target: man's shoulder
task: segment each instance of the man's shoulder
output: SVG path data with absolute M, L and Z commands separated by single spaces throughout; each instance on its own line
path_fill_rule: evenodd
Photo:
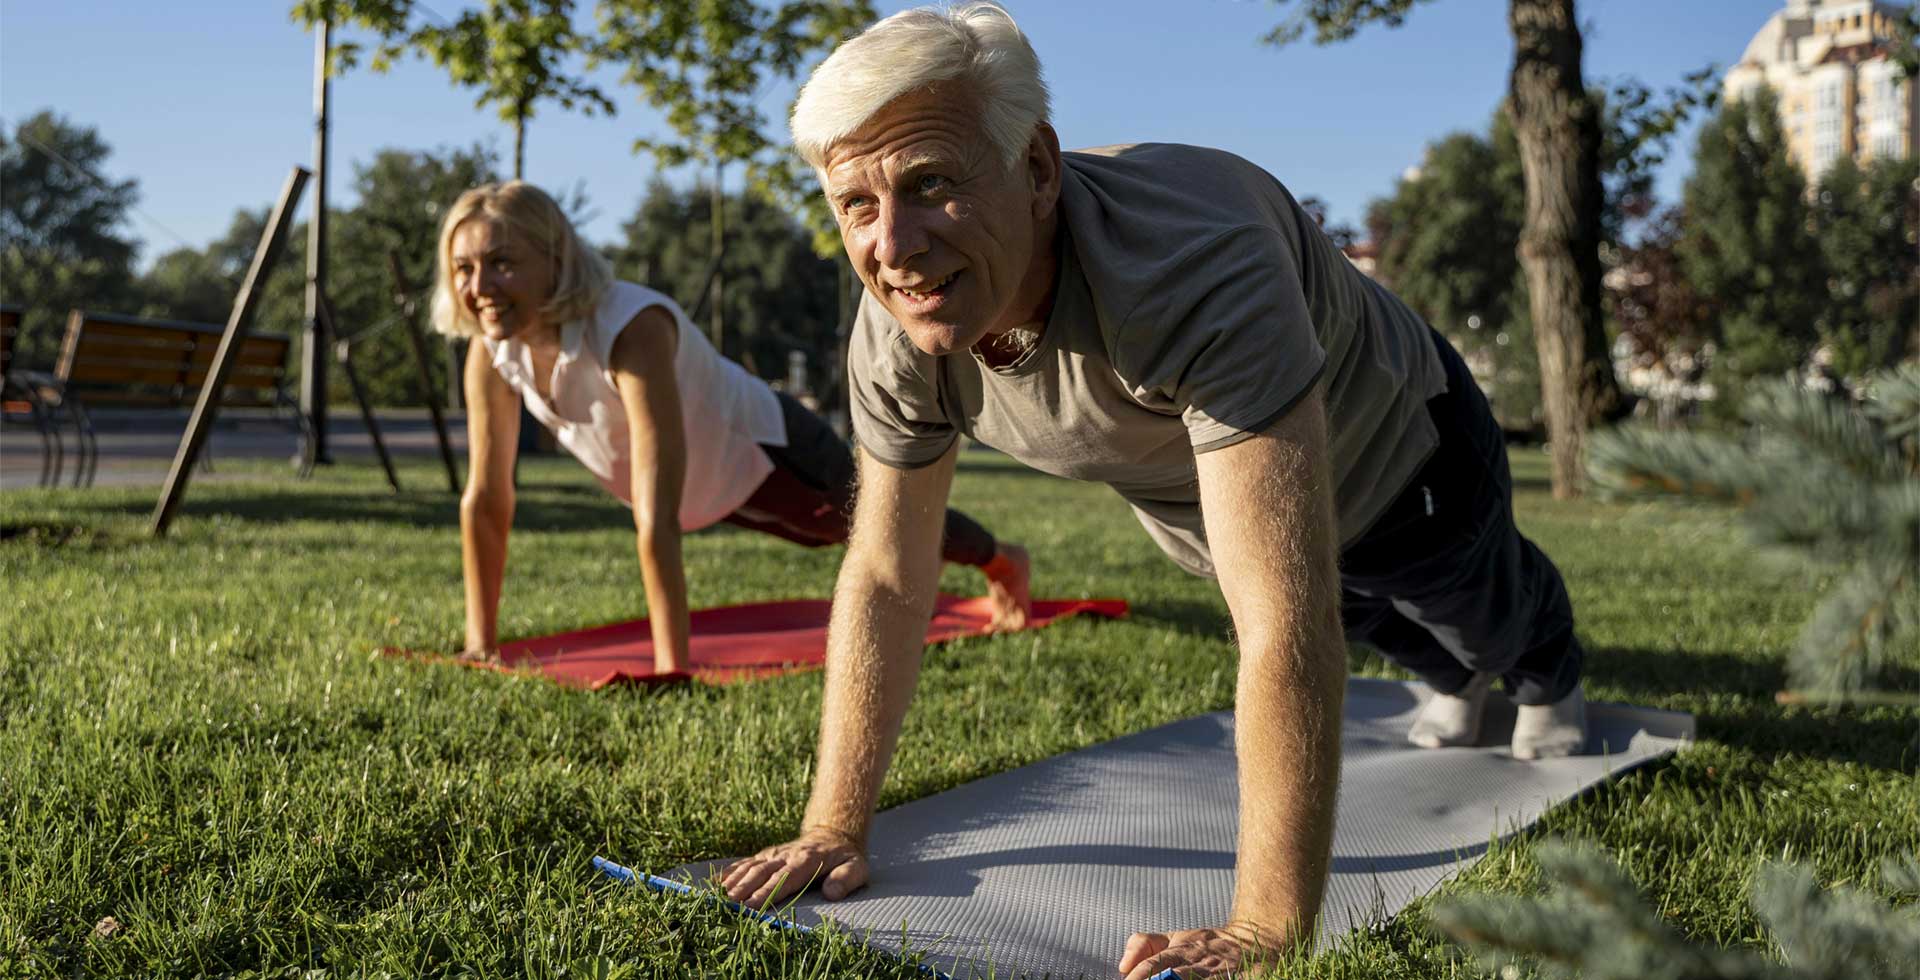
M 1120 196 L 1114 199 L 1120 205 L 1147 204 L 1162 197 L 1202 203 L 1202 210 L 1228 219 L 1249 199 L 1261 201 L 1291 201 L 1283 185 L 1273 174 L 1257 164 L 1228 150 L 1176 143 L 1127 143 L 1080 149 L 1062 154 L 1066 168 L 1082 181 Z M 1205 199 L 1219 200 L 1218 207 L 1205 207 Z
M 1140 143 L 1101 147 L 1064 154 L 1069 177 L 1062 191 L 1062 215 L 1107 332 L 1117 329 L 1134 313 L 1164 312 L 1154 300 L 1174 284 L 1206 276 L 1206 258 L 1226 246 L 1279 238 L 1297 244 L 1301 235 L 1296 203 L 1277 179 L 1254 163 L 1225 150 L 1171 143 Z

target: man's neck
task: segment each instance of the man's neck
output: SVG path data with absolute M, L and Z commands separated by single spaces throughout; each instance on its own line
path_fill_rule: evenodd
M 1023 356 L 1043 336 L 1057 294 L 1059 273 L 1062 263 L 1060 251 L 1064 246 L 1057 209 L 1036 231 L 1036 247 L 1034 256 L 1012 309 L 1023 312 L 1007 325 L 993 330 L 975 344 L 973 350 L 990 367 L 1003 367 L 1013 363 Z

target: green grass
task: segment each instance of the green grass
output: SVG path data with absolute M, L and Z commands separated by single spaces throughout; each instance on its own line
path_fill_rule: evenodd
M 701 905 L 611 886 L 587 867 L 594 852 L 653 869 L 750 851 L 791 833 L 805 802 L 819 700 L 817 673 L 731 687 L 578 692 L 535 680 L 380 657 L 378 647 L 451 648 L 462 636 L 455 500 L 443 493 L 388 494 L 375 469 L 341 466 L 296 483 L 280 467 L 232 462 L 259 481 L 197 485 L 168 540 L 145 536 L 154 490 L 10 491 L 0 499 L 0 862 L 0 974 L 43 976 L 526 976 L 919 977 L 917 971 L 834 935 L 811 938 L 762 929 Z M 1567 573 L 1590 656 L 1590 695 L 1695 713 L 1700 744 L 1552 811 L 1537 829 L 1495 849 L 1441 892 L 1521 892 L 1538 886 L 1530 849 L 1545 834 L 1597 841 L 1615 853 L 1661 911 L 1696 938 L 1725 946 L 1768 947 L 1746 898 L 1756 867 L 1779 857 L 1811 862 L 1823 882 L 1878 886 L 1877 863 L 1920 842 L 1914 712 L 1890 707 L 1836 712 L 1776 705 L 1785 652 L 1823 584 L 1816 574 L 1751 554 L 1724 512 L 1667 505 L 1551 502 L 1537 451 L 1516 457 L 1520 522 Z M 1216 588 L 1166 563 L 1110 490 L 1040 477 L 988 453 L 967 455 L 955 500 L 1001 534 L 1032 545 L 1046 595 L 1128 597 L 1136 611 L 1125 623 L 1067 622 L 1039 633 L 952 643 L 931 652 L 882 801 L 887 806 L 1089 744 L 1231 704 L 1235 660 Z M 501 626 L 510 638 L 642 615 L 629 522 L 574 463 L 545 459 L 526 464 Z M 723 528 L 694 536 L 686 548 L 695 605 L 829 593 L 839 555 Z M 1471 976 L 1476 972 L 1431 932 L 1427 901 L 1291 973 L 1306 976 Z M 431 465 L 403 472 L 411 487 L 435 486 Z M 1356 652 L 1356 671 L 1393 676 L 1378 659 Z M 124 927 L 105 939 L 90 933 L 108 915 Z M 951 572 L 949 589 L 977 589 L 970 575 Z

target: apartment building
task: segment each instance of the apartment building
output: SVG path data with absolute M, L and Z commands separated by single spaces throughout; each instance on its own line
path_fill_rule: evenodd
M 1875 0 L 1788 0 L 1784 10 L 1772 16 L 1751 41 L 1740 61 L 1728 71 L 1725 81 L 1726 98 L 1739 99 L 1765 85 L 1776 93 L 1791 153 L 1814 181 L 1843 153 L 1863 164 L 1873 159 L 1910 157 L 1916 155 L 1916 132 L 1920 132 L 1920 101 L 1890 56 L 1896 44 L 1892 23 L 1906 11 L 1906 6 Z

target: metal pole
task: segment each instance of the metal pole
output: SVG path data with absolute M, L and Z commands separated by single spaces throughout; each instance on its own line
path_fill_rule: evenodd
M 315 187 L 314 208 L 309 226 L 308 269 L 305 299 L 305 341 L 302 358 L 300 409 L 309 419 L 313 440 L 313 459 L 318 464 L 333 463 L 328 446 L 327 410 L 328 402 L 328 360 L 320 310 L 326 294 L 326 260 L 327 186 L 329 150 L 328 99 L 330 85 L 328 75 L 331 23 L 323 21 L 317 31 L 314 99 L 315 127 L 313 181 Z
M 394 298 L 403 320 L 415 358 L 420 384 L 420 394 L 429 411 L 447 474 L 450 493 L 461 493 L 457 469 L 445 420 L 433 390 L 434 384 L 426 340 L 417 321 L 415 306 L 399 252 L 389 249 L 387 256 L 390 275 L 393 281 Z M 458 367 L 450 360 L 450 370 Z
M 293 211 L 310 174 L 302 168 L 294 167 L 263 233 L 213 359 L 208 368 L 186 430 L 179 445 L 160 500 L 153 515 L 151 530 L 156 537 L 164 535 L 182 500 L 194 465 L 198 460 L 218 411 L 220 395 L 236 362 L 241 342 L 247 333 L 257 304 L 265 289 L 265 281 L 283 247 Z

